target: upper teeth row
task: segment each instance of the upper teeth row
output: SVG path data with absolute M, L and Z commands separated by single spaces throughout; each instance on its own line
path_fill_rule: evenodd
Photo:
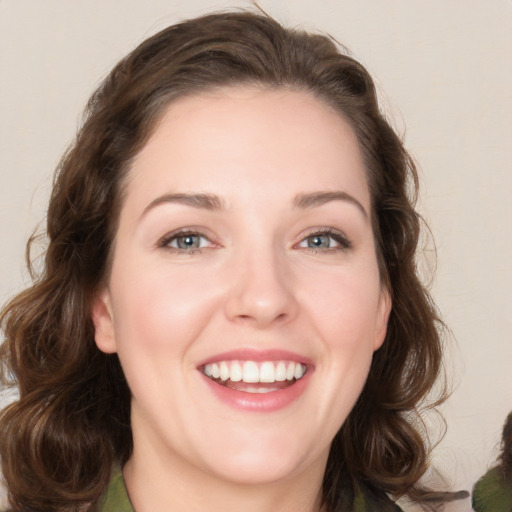
M 259 363 L 252 361 L 222 361 L 205 365 L 203 369 L 204 374 L 209 377 L 221 379 L 223 381 L 230 380 L 234 382 L 256 383 L 260 382 L 269 383 L 295 379 L 299 379 L 306 373 L 306 366 L 300 363 L 281 361 L 278 362 L 270 361 Z

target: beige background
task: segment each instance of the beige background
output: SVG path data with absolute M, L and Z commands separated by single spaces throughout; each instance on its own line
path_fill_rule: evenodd
M 457 388 L 443 410 L 448 426 L 447 435 L 435 451 L 434 462 L 454 487 L 469 489 L 496 457 L 502 423 L 512 406 L 512 211 L 512 1 L 506 0 L 260 0 L 259 5 L 283 22 L 328 32 L 346 45 L 369 68 L 382 89 L 383 103 L 421 168 L 422 192 L 421 207 L 430 224 L 437 243 L 438 265 L 432 291 L 457 342 L 450 351 L 449 369 Z M 53 168 L 76 130 L 82 109 L 89 94 L 116 61 L 146 37 L 176 20 L 223 8 L 250 2 L 193 0 L 0 0 L 0 303 L 29 282 L 23 264 L 25 239 L 43 218 Z M 467 500 L 456 510 L 470 510 Z

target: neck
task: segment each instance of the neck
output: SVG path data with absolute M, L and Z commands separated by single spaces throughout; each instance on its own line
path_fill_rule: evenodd
M 152 452 L 150 447 L 144 447 L 143 457 L 139 457 L 140 451 L 135 443 L 133 455 L 124 467 L 123 472 L 130 499 L 137 512 L 147 512 L 157 510 L 201 512 L 221 510 L 225 512 L 289 512 L 320 512 L 323 471 L 325 466 L 325 460 L 319 461 L 318 465 L 276 482 L 260 483 L 233 482 L 213 474 L 202 471 L 192 466 L 178 457 L 166 457 L 161 453 Z

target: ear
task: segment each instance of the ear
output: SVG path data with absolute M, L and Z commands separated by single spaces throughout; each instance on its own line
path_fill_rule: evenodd
M 106 288 L 97 294 L 93 301 L 91 309 L 91 317 L 95 331 L 95 340 L 96 344 L 100 350 L 106 353 L 115 353 L 117 350 L 115 338 L 114 319 L 113 310 L 111 304 L 110 292 Z
M 386 336 L 388 321 L 392 306 L 392 302 L 390 292 L 388 288 L 383 286 L 381 289 L 378 306 L 374 346 L 374 351 L 378 350 L 382 345 Z

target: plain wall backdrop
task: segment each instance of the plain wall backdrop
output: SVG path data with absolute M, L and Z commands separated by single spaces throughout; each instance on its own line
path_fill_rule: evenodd
M 437 247 L 437 267 L 431 291 L 454 337 L 447 367 L 456 389 L 442 409 L 448 425 L 446 436 L 435 450 L 433 460 L 454 488 L 470 489 L 476 480 L 496 459 L 503 420 L 512 408 L 512 69 L 512 4 L 511 0 L 262 0 L 258 4 L 282 23 L 329 33 L 345 45 L 372 73 L 380 88 L 384 107 L 419 164 L 421 183 L 420 207 L 432 229 Z M 43 219 L 54 167 L 76 131 L 86 99 L 116 61 L 150 35 L 176 21 L 215 10 L 250 5 L 249 1 L 165 0 L 0 0 L 0 303 L 30 283 L 24 267 L 25 241 Z M 456 510 L 470 510 L 468 500 Z M 431 251 L 427 252 L 427 261 L 433 262 Z

